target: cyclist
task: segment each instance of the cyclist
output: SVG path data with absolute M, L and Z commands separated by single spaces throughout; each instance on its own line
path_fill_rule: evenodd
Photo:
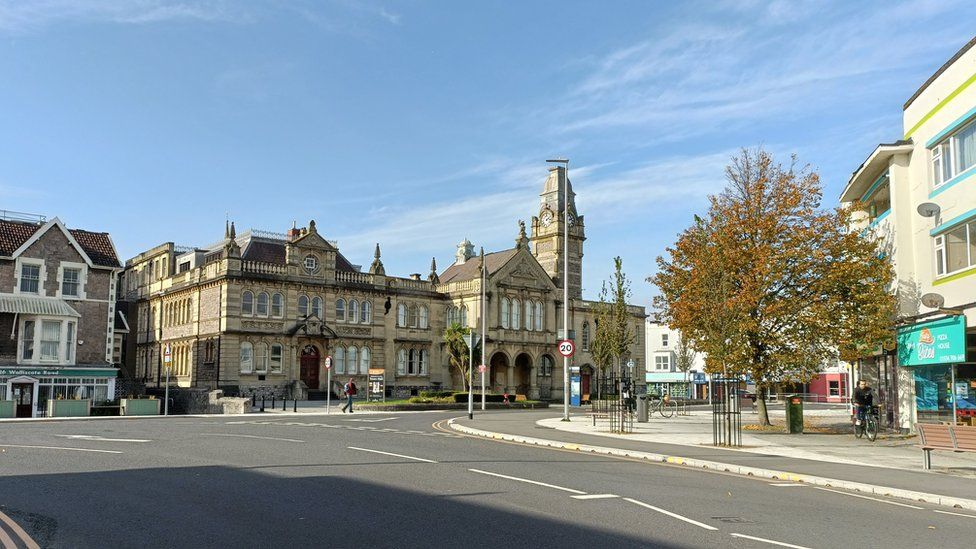
M 862 379 L 858 383 L 858 387 L 854 390 L 852 399 L 856 410 L 856 425 L 860 426 L 865 419 L 873 404 L 873 389 L 868 385 L 866 380 Z

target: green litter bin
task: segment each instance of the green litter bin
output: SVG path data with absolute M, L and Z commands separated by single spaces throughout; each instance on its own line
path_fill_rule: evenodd
M 786 399 L 786 431 L 790 434 L 803 434 L 803 402 L 801 397 L 797 395 L 788 395 Z

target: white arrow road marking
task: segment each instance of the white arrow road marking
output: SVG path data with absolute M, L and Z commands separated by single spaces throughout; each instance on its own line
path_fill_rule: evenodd
M 232 437 L 239 438 L 245 438 L 269 440 L 281 441 L 297 443 L 304 443 L 307 441 L 295 439 L 259 436 L 254 435 L 238 434 L 209 433 L 208 433 L 201 433 L 202 436 Z
M 888 504 L 919 510 L 924 509 L 922 507 L 900 503 L 877 498 L 870 497 L 831 489 L 822 487 L 814 487 L 820 490 L 826 491 L 858 498 L 865 499 Z
M 735 533 L 729 534 L 734 537 L 747 539 L 766 543 L 779 546 L 787 547 L 795 549 L 810 549 L 810 548 L 803 546 L 796 545 L 752 536 Z
M 65 438 L 85 440 L 96 441 L 119 442 L 123 442 L 144 443 L 151 442 L 151 440 L 143 439 L 122 439 L 106 438 L 101 436 L 91 435 L 54 435 L 56 436 Z
M 587 495 L 578 495 L 570 496 L 571 498 L 580 500 L 601 499 L 617 498 L 621 496 L 610 494 L 589 494 Z
M 551 488 L 579 495 L 585 495 L 586 492 L 554 485 L 532 480 L 511 476 L 475 469 L 468 469 L 469 471 L 481 474 L 517 481 L 537 485 Z
M 124 452 L 118 451 L 104 450 L 83 448 L 67 447 L 40 446 L 38 445 L 20 445 L 0 444 L 0 447 L 9 448 L 20 448 L 43 449 L 89 452 L 98 453 L 121 454 Z
M 635 504 L 672 517 L 707 530 L 715 531 L 717 528 L 666 510 L 659 508 L 631 498 L 624 498 L 624 500 Z
M 356 447 L 347 447 L 348 449 L 372 453 L 380 454 L 423 462 L 430 463 L 438 463 L 432 460 L 387 452 L 376 450 L 362 448 Z

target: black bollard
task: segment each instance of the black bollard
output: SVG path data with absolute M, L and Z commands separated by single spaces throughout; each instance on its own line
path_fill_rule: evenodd
M 260 410 L 261 413 L 265 412 L 265 398 L 266 397 L 262 396 L 262 402 Z
M 275 400 L 276 396 L 275 394 L 272 394 L 272 407 L 271 405 L 272 410 L 274 410 L 276 406 Z
M 287 405 L 287 397 L 283 398 L 283 406 L 282 410 L 283 412 L 286 411 Z
M 293 400 L 293 406 L 294 404 L 293 411 L 293 412 L 297 413 L 297 398 Z
M 252 407 L 255 407 L 256 405 L 256 393 L 252 393 Z

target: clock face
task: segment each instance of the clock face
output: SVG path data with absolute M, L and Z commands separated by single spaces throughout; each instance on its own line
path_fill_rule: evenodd
M 547 209 L 541 216 L 541 222 L 544 227 L 550 226 L 554 218 L 553 212 Z

